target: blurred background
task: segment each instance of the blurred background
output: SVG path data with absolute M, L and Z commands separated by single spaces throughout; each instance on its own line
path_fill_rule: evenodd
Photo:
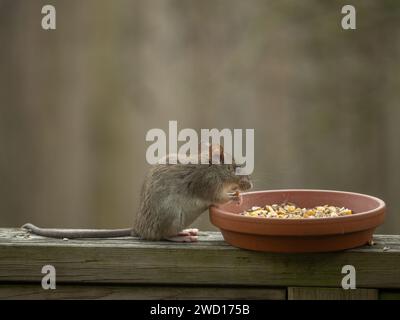
M 351 1 L 357 11 L 357 31 L 341 29 L 341 8 L 349 1 L 185 0 L 124 0 L 46 1 L 0 0 L 0 227 L 17 227 L 29 221 L 45 227 L 85 227 L 108 228 L 129 226 L 137 209 L 140 186 L 147 168 L 145 134 L 152 128 L 168 129 L 168 120 L 178 120 L 178 128 L 255 128 L 255 189 L 298 188 L 318 188 L 354 191 L 382 197 L 388 204 L 387 220 L 379 233 L 400 233 L 400 63 L 400 1 L 373 0 Z M 41 28 L 41 7 L 46 4 L 53 4 L 57 11 L 57 30 L 48 32 Z M 203 229 L 213 229 L 206 213 L 194 224 Z

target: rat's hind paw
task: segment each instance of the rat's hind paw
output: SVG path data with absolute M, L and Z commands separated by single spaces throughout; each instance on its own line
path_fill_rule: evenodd
M 174 242 L 197 242 L 198 238 L 197 236 L 189 235 L 184 235 L 182 236 L 178 235 L 178 236 L 171 237 L 164 239 L 166 240 Z
M 178 233 L 178 236 L 197 236 L 199 231 L 197 228 L 192 228 L 190 229 L 185 229 Z

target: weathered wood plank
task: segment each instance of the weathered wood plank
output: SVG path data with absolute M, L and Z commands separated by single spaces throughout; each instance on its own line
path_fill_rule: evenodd
M 286 299 L 286 289 L 233 287 L 228 288 L 220 287 L 202 287 L 156 286 L 122 286 L 104 285 L 100 286 L 96 285 L 70 285 L 66 284 L 57 285 L 56 290 L 43 290 L 39 284 L 0 284 L 0 299 L 99 299 L 104 299 L 108 300 L 119 299 L 154 299 L 161 300 L 166 299 L 170 300 L 193 299 L 199 300 L 206 299 L 233 299 L 244 300 L 248 299 L 277 300 L 282 300 Z
M 379 293 L 379 299 L 384 300 L 400 300 L 400 290 L 380 290 Z
M 66 241 L 32 236 L 19 229 L 0 229 L 0 282 L 21 281 L 41 281 L 41 267 L 47 263 L 56 266 L 58 283 L 89 283 L 191 285 L 233 285 L 278 287 L 295 286 L 304 286 L 339 287 L 342 279 L 341 269 L 343 265 L 350 264 L 355 266 L 357 273 L 357 286 L 365 288 L 400 288 L 400 236 L 375 236 L 376 245 L 335 253 L 311 254 L 280 254 L 253 252 L 232 247 L 224 242 L 220 234 L 215 232 L 202 234 L 198 243 L 189 244 L 185 243 L 155 242 L 141 241 L 134 238 L 75 240 Z
M 378 300 L 378 290 L 374 289 L 364 289 L 346 290 L 339 288 L 330 288 L 308 287 L 288 287 L 288 300 Z

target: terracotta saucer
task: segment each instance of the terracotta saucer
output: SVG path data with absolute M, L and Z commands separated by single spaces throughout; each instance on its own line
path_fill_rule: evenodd
M 275 190 L 244 193 L 242 204 L 230 203 L 218 206 L 211 206 L 209 210 L 211 222 L 220 229 L 225 240 L 230 244 L 236 247 L 259 251 L 290 253 L 299 252 L 320 252 L 337 251 L 365 245 L 371 240 L 375 228 L 383 223 L 386 207 L 383 201 L 375 197 L 357 193 L 338 191 L 293 189 L 291 190 Z M 238 214 L 252 207 L 285 202 L 290 202 L 302 207 L 308 208 L 325 204 L 342 207 L 346 207 L 354 211 L 353 215 L 330 218 L 298 219 L 279 219 L 243 216 Z

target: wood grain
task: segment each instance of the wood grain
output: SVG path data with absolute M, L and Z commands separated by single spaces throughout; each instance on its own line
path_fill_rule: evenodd
M 288 300 L 378 300 L 378 290 L 374 289 L 363 289 L 345 290 L 341 288 L 329 288 L 307 287 L 288 287 Z
M 400 300 L 400 290 L 380 290 L 379 293 L 379 299 L 382 300 Z
M 279 254 L 255 252 L 234 248 L 223 241 L 220 233 L 214 232 L 202 233 L 199 243 L 187 244 L 179 244 L 167 242 L 154 242 L 140 241 L 134 238 L 75 240 L 66 241 L 29 235 L 20 229 L 0 229 L 0 282 L 38 282 L 42 279 L 41 269 L 44 264 L 54 265 L 57 271 L 57 283 L 82 283 L 168 285 L 256 286 L 275 287 L 339 287 L 342 279 L 341 269 L 343 265 L 350 264 L 355 266 L 357 273 L 357 288 L 400 288 L 400 236 L 375 236 L 374 240 L 376 245 L 335 253 L 307 254 Z
M 101 285 L 72 285 L 66 284 L 58 285 L 55 290 L 43 290 L 39 284 L 32 284 L 16 285 L 4 284 L 0 286 L 0 299 L 22 299 L 26 300 L 33 299 L 106 299 L 104 300 L 123 299 L 154 299 L 161 300 L 166 299 L 170 300 L 193 299 L 197 300 L 210 299 L 220 299 L 255 300 L 259 299 L 266 300 L 282 300 L 286 299 L 286 289 L 267 288 L 209 287 L 161 286 L 127 286 Z

